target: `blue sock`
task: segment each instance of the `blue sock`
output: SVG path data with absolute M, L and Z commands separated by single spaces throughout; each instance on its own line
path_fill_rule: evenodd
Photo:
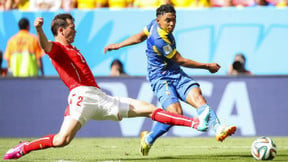
M 203 105 L 196 109 L 197 111 L 198 116 L 199 115 L 204 111 L 206 107 L 210 107 L 206 104 L 204 105 Z
M 210 106 L 206 104 L 201 106 L 197 109 L 197 114 L 200 115 L 205 109 L 206 108 L 208 107 L 210 109 L 210 113 L 209 118 L 208 126 L 214 128 L 212 129 L 216 132 L 217 129 L 220 124 L 220 122 L 217 116 L 215 111 L 209 107 Z
M 162 124 L 164 123 L 157 122 L 153 128 L 150 134 L 148 135 L 146 140 L 147 140 L 146 142 L 150 143 L 148 144 L 153 144 L 157 138 L 161 136 L 169 130 L 172 126 L 173 125 Z

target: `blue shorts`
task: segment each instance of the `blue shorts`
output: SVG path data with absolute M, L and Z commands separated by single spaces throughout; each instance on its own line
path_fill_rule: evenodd
M 175 103 L 179 102 L 179 99 L 185 102 L 186 102 L 186 98 L 191 89 L 195 88 L 200 86 L 195 80 L 184 73 L 179 74 L 169 77 L 155 79 L 151 81 L 151 86 L 154 93 L 157 97 L 163 108 L 165 111 L 167 107 L 172 104 Z

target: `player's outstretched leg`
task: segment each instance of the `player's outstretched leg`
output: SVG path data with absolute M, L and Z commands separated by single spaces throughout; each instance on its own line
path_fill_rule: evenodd
M 153 112 L 151 118 L 153 120 L 160 122 L 164 124 L 182 126 L 190 127 L 198 130 L 202 129 L 206 129 L 207 131 L 208 125 L 204 124 L 203 125 L 199 119 L 200 118 L 203 120 L 208 118 L 209 114 L 209 111 L 205 111 L 202 116 L 201 116 L 198 118 L 189 118 L 182 115 L 177 114 L 169 112 L 166 111 L 159 108 L 154 111 Z
M 147 138 L 149 136 L 149 132 L 147 131 L 142 131 L 140 135 L 140 151 L 143 156 L 147 156 L 149 153 L 151 146 L 152 148 L 152 143 L 148 143 Z
M 5 154 L 3 159 L 6 160 L 13 159 L 17 159 L 25 155 L 23 152 L 23 146 L 28 144 L 29 143 L 25 141 L 23 142 L 22 142 L 16 146 L 7 151 L 6 154 Z
M 216 140 L 220 142 L 222 142 L 228 137 L 232 135 L 236 132 L 237 128 L 236 126 L 227 126 L 220 123 L 220 121 L 217 116 L 215 111 L 214 110 L 210 108 L 211 125 L 214 130 L 216 133 Z
M 32 151 L 37 150 L 44 149 L 48 148 L 53 147 L 53 139 L 55 135 L 53 133 L 52 135 L 48 135 L 39 139 L 37 139 L 31 142 L 23 142 L 11 149 L 4 155 L 4 159 L 6 160 L 11 159 L 17 159 L 27 154 Z
M 198 131 L 207 131 L 208 127 L 208 123 L 210 118 L 210 111 L 209 107 L 203 106 L 202 106 L 198 108 L 197 111 L 197 112 L 199 116 L 199 126 L 197 128 Z
M 230 136 L 236 132 L 237 128 L 236 126 L 225 126 L 221 125 L 217 128 L 216 135 L 216 140 L 220 142 L 222 142 L 229 136 Z
M 156 109 L 153 113 L 151 118 L 156 121 L 158 121 L 150 133 L 144 130 L 141 134 L 140 151 L 143 156 L 147 156 L 152 145 L 157 138 L 161 136 L 169 130 L 172 126 L 173 125 L 185 126 L 193 128 L 197 130 L 199 130 L 203 131 L 208 129 L 208 121 L 207 121 L 209 117 L 209 109 L 203 111 L 201 115 L 199 115 L 199 118 L 189 118 L 182 115 L 177 114 L 169 112 L 166 111 L 161 109 Z M 206 123 L 201 123 L 204 121 Z M 198 119 L 201 118 L 201 121 Z
M 217 116 L 215 111 L 211 108 L 210 107 L 209 105 L 205 104 L 197 109 L 198 114 L 205 110 L 205 109 L 209 108 L 210 112 L 209 119 L 209 124 L 208 122 L 209 127 L 213 129 L 216 134 L 216 140 L 221 142 L 225 140 L 226 138 L 230 136 L 236 132 L 237 128 L 236 126 L 226 126 L 221 124 L 220 121 Z
M 151 132 L 150 133 L 147 131 L 142 131 L 140 137 L 140 151 L 143 156 L 147 156 L 148 155 L 151 148 L 153 144 L 157 139 L 158 138 L 167 132 L 172 126 L 173 125 L 162 124 L 164 123 L 157 122 L 154 126 Z

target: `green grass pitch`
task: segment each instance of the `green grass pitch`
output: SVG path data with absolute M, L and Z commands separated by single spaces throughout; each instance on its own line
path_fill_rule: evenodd
M 139 138 L 76 138 L 69 145 L 63 148 L 50 148 L 45 150 L 32 152 L 17 160 L 17 162 L 39 162 L 43 161 L 48 162 L 64 162 L 93 161 L 106 161 L 111 162 L 128 161 L 151 162 L 162 161 L 164 162 L 169 161 L 180 162 L 185 161 L 206 162 L 225 162 L 229 161 L 236 162 L 251 162 L 255 161 L 250 154 L 250 147 L 253 141 L 256 137 L 243 138 L 241 137 L 231 137 L 222 143 L 218 142 L 212 137 L 200 138 L 197 137 L 193 138 L 179 138 L 181 137 L 174 138 L 162 137 L 156 142 L 150 151 L 149 156 L 142 157 L 139 152 Z M 277 145 L 277 155 L 273 161 L 279 161 L 288 162 L 288 137 L 271 137 Z M 9 149 L 17 144 L 20 140 L 34 140 L 27 138 L 0 138 L 0 151 L 1 157 L 0 161 L 2 161 L 4 153 Z

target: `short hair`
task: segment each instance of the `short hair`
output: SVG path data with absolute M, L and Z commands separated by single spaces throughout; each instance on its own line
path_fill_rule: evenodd
M 175 9 L 172 5 L 168 4 L 165 4 L 161 5 L 158 9 L 157 7 L 156 14 L 157 18 L 158 16 L 163 15 L 166 13 L 175 13 L 176 15 L 176 10 Z
M 67 13 L 63 13 L 65 14 L 60 14 L 56 15 L 52 21 L 51 26 L 51 30 L 54 36 L 57 36 L 58 33 L 57 32 L 60 26 L 61 27 L 66 28 L 68 25 L 67 21 L 65 20 L 69 19 L 73 21 L 74 21 L 74 19 L 71 14 Z
M 243 60 L 240 61 L 245 62 L 246 62 L 246 58 L 244 54 L 242 53 L 238 53 L 234 56 L 237 57 L 237 56 L 239 57 Z
M 111 66 L 118 65 L 119 66 L 119 70 L 120 74 L 125 73 L 124 69 L 123 64 L 119 59 L 114 59 L 111 64 L 110 67 L 111 68 L 113 67 Z
M 18 23 L 18 26 L 20 30 L 27 29 L 29 26 L 29 20 L 26 18 L 21 18 Z

